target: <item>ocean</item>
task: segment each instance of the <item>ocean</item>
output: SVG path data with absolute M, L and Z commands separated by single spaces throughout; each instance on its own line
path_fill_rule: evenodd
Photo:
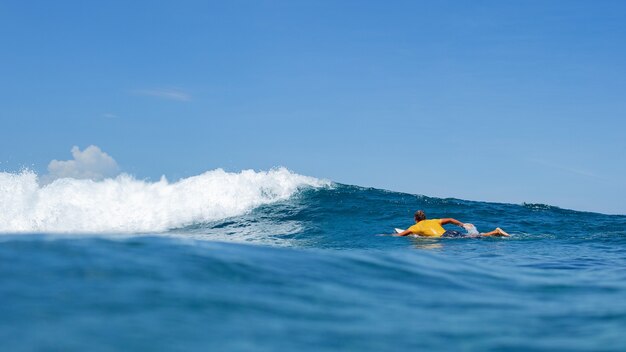
M 127 175 L 101 181 L 62 179 L 44 185 L 35 172 L 0 173 L 0 351 L 384 351 L 421 350 L 468 351 L 626 351 L 626 216 L 579 212 L 541 204 L 506 204 L 437 198 L 341 184 L 305 176 L 281 168 L 265 172 L 215 170 L 174 182 L 139 180 Z M 433 239 L 384 235 L 413 224 L 413 212 L 422 208 L 429 218 L 451 217 L 474 224 L 482 233 L 500 227 L 513 235 L 509 238 L 451 238 Z

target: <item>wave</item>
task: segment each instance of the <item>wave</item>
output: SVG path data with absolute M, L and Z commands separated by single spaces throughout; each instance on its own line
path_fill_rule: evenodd
M 128 233 L 161 232 L 198 223 L 214 221 L 244 214 L 255 207 L 287 199 L 303 188 L 329 187 L 331 182 L 293 173 L 283 167 L 267 171 L 244 170 L 236 174 L 217 169 L 171 183 L 163 177 L 157 182 L 140 181 L 126 174 L 114 178 L 99 181 L 64 178 L 42 186 L 38 181 L 38 175 L 30 170 L 17 173 L 0 172 L 0 233 Z

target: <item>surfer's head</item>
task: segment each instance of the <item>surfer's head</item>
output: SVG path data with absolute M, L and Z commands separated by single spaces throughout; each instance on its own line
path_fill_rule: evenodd
M 423 210 L 419 210 L 415 212 L 414 217 L 415 221 L 418 222 L 426 219 L 426 216 Z

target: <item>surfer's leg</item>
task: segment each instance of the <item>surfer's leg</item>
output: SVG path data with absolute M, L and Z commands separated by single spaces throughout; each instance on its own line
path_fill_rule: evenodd
M 486 237 L 489 236 L 497 236 L 510 237 L 510 235 L 506 232 L 504 231 L 500 228 L 496 228 L 496 229 L 490 232 L 486 233 L 482 233 L 481 235 Z

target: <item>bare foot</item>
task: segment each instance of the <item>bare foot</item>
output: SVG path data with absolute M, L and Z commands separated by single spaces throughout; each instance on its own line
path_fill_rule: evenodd
M 506 237 L 510 237 L 510 235 L 506 232 L 500 228 L 498 228 L 500 227 L 496 228 L 496 231 L 498 235 Z

